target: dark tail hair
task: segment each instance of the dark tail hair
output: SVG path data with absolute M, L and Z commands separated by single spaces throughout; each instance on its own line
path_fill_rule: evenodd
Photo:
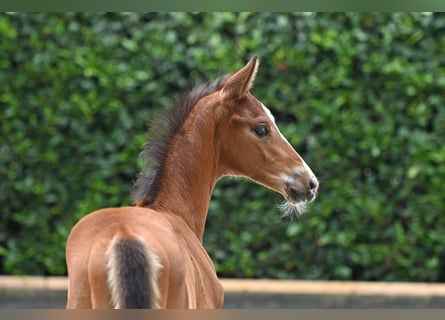
M 158 258 L 149 252 L 146 246 L 141 240 L 134 238 L 118 238 L 113 241 L 108 251 L 108 267 L 107 271 L 108 279 L 108 284 L 110 291 L 114 308 L 123 309 L 146 309 L 157 308 L 158 291 L 157 276 L 160 266 Z

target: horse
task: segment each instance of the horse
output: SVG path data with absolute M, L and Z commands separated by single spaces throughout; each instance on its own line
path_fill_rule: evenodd
M 224 176 L 243 176 L 281 194 L 287 203 L 288 214 L 295 215 L 301 214 L 305 205 L 315 199 L 319 184 L 317 178 L 302 158 L 280 132 L 269 109 L 250 93 L 258 69 L 259 59 L 255 55 L 237 72 L 223 76 L 212 82 L 197 86 L 177 98 L 174 107 L 154 118 L 149 130 L 149 138 L 140 154 L 146 166 L 136 180 L 133 194 L 134 206 L 100 209 L 81 218 L 73 227 L 68 237 L 66 247 L 66 259 L 68 275 L 67 308 L 182 308 L 186 309 L 205 308 L 222 308 L 224 297 L 222 285 L 218 279 L 214 265 L 203 245 L 204 228 L 213 189 L 218 180 Z

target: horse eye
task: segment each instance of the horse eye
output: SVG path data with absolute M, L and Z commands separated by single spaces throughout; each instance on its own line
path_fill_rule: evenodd
M 269 129 L 264 125 L 258 125 L 258 126 L 254 128 L 255 134 L 259 137 L 264 137 L 268 135 L 269 135 Z

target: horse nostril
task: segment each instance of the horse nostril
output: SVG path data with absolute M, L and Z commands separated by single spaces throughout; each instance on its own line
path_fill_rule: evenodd
M 318 188 L 319 183 L 318 182 L 315 178 L 312 178 L 309 180 L 308 187 L 310 191 L 314 191 L 315 192 Z

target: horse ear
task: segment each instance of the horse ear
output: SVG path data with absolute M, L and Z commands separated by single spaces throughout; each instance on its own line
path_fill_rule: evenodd
M 222 90 L 222 99 L 235 99 L 240 98 L 246 94 L 251 88 L 256 75 L 259 63 L 259 60 L 257 56 L 253 56 L 246 65 L 230 77 L 227 81 Z

